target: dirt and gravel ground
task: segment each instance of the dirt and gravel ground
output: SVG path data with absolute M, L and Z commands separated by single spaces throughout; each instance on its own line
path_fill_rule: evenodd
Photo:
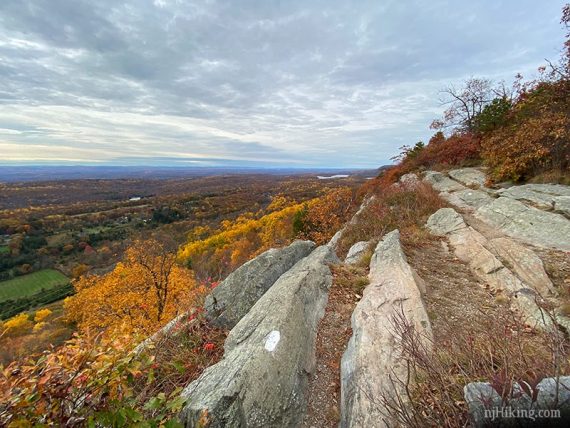
M 366 270 L 362 268 L 349 268 L 338 266 L 333 268 L 333 282 L 324 316 L 320 323 L 317 336 L 316 355 L 316 369 L 309 382 L 307 414 L 301 427 L 314 428 L 337 427 L 340 419 L 340 362 L 344 351 L 352 334 L 350 322 L 351 315 L 365 285 Z

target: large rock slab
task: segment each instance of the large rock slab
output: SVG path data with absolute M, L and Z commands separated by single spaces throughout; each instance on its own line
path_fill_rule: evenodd
M 543 262 L 532 250 L 510 238 L 504 237 L 490 239 L 487 248 L 505 262 L 522 281 L 530 286 L 539 293 L 542 297 L 553 296 L 557 294 L 553 285 L 545 270 Z
M 538 208 L 546 210 L 552 210 L 554 207 L 556 199 L 561 196 L 570 197 L 570 187 L 556 184 L 524 184 L 526 185 L 514 186 L 500 190 L 498 193 L 502 196 L 526 202 Z
M 531 395 L 523 388 L 518 383 L 514 383 L 509 395 L 504 398 L 487 382 L 474 382 L 467 384 L 464 388 L 464 399 L 468 406 L 471 419 L 471 425 L 475 427 L 532 427 L 536 426 L 567 427 L 570 423 L 570 377 L 564 376 L 559 378 L 546 378 L 538 383 Z M 538 410 L 551 410 L 558 409 L 560 413 L 558 418 L 539 417 Z M 534 411 L 534 419 L 521 417 L 517 418 L 509 417 L 508 411 L 511 411 L 511 415 L 523 411 L 528 415 Z
M 204 419 L 207 427 L 287 427 L 298 426 L 303 417 L 306 404 L 305 396 L 309 373 L 313 372 L 315 365 L 315 342 L 317 325 L 324 313 L 332 277 L 328 264 L 339 262 L 329 246 L 321 246 L 280 277 L 231 331 L 226 339 L 224 356 L 221 361 L 205 370 L 203 374 L 182 392 L 188 403 L 180 416 L 186 427 L 198 427 Z
M 510 302 L 524 315 L 528 324 L 541 328 L 552 329 L 552 324 L 548 316 L 537 303 L 541 300 L 539 294 L 529 285 L 524 283 L 499 260 L 488 248 L 492 248 L 491 243 L 480 233 L 465 223 L 461 215 L 451 208 L 443 208 L 434 213 L 428 220 L 426 226 L 434 235 L 447 237 L 456 257 L 468 265 L 473 273 L 494 290 L 504 292 L 506 296 L 510 298 Z
M 233 328 L 243 316 L 247 314 L 251 308 L 259 299 L 277 280 L 281 275 L 287 271 L 300 260 L 305 257 L 316 247 L 312 241 L 296 241 L 287 247 L 279 249 L 271 249 L 246 263 L 232 273 L 214 289 L 206 299 L 204 306 L 208 320 L 214 325 L 228 329 Z
M 485 187 L 486 178 L 485 173 L 479 169 L 475 168 L 462 168 L 458 169 L 452 170 L 448 173 L 450 177 L 466 186 L 481 187 Z
M 376 248 L 370 266 L 370 284 L 366 288 L 352 315 L 352 325 L 353 335 L 342 358 L 341 367 L 341 427 L 383 427 L 394 426 L 387 410 L 382 404 L 383 398 L 392 399 L 406 396 L 402 386 L 396 379 L 405 380 L 407 372 L 406 363 L 397 350 L 397 341 L 392 324 L 395 315 L 403 313 L 424 336 L 431 339 L 431 328 L 416 279 L 417 277 L 408 263 L 400 245 L 399 232 L 395 230 L 385 236 Z
M 474 211 L 475 216 L 486 223 L 498 229 L 507 235 L 539 247 L 550 248 L 568 251 L 570 247 L 570 220 L 561 215 L 541 210 L 524 204 L 516 200 L 506 197 L 500 197 Z
M 357 264 L 361 261 L 371 245 L 370 241 L 361 241 L 354 244 L 349 250 L 345 259 L 345 264 L 352 265 Z
M 453 192 L 467 189 L 466 187 L 443 174 L 443 173 L 435 171 L 427 171 L 424 175 L 424 181 L 430 183 L 434 189 L 440 192 Z
M 479 190 L 466 189 L 451 193 L 447 192 L 441 192 L 439 195 L 445 199 L 453 205 L 461 209 L 472 212 L 478 208 L 492 202 L 493 198 L 486 192 Z

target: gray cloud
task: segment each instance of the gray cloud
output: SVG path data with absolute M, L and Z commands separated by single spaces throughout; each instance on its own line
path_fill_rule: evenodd
M 564 1 L 538 2 L 533 0 L 464 2 L 437 0 L 417 1 L 224 1 L 185 2 L 176 0 L 3 0 L 0 4 L 0 161 L 88 161 L 117 162 L 121 159 L 141 159 L 150 163 L 157 159 L 251 162 L 306 166 L 373 167 L 387 162 L 399 146 L 429 137 L 428 123 L 440 113 L 436 91 L 443 85 L 473 75 L 486 75 L 497 79 L 510 78 L 517 72 L 532 73 L 545 57 L 556 58 L 564 34 L 558 22 Z

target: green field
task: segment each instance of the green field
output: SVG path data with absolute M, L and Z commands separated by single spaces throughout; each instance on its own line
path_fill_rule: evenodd
M 69 279 L 59 271 L 48 269 L 40 271 L 14 278 L 6 281 L 0 282 L 0 302 L 8 300 L 14 300 L 35 295 L 43 290 L 48 290 L 64 286 L 69 283 Z
M 8 254 L 10 251 L 8 246 L 0 246 L 0 254 Z

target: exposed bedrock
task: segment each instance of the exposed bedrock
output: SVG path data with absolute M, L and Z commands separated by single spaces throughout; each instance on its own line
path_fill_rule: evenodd
M 183 391 L 183 396 L 189 400 L 180 417 L 187 427 L 207 426 L 212 427 L 296 427 L 303 418 L 306 404 L 305 396 L 308 382 L 308 376 L 315 368 L 315 341 L 318 322 L 323 316 L 332 279 L 328 264 L 339 262 L 329 246 L 321 246 L 282 275 L 230 332 L 224 347 L 225 353 L 221 361 L 205 370 L 203 374 Z
M 474 211 L 475 216 L 486 223 L 494 227 L 509 236 L 539 247 L 549 248 L 568 251 L 570 247 L 570 220 L 559 214 L 544 211 L 527 205 L 517 200 L 506 197 L 500 197 Z
M 475 168 L 461 168 L 452 170 L 448 173 L 450 177 L 466 186 L 479 187 L 485 187 L 486 178 L 485 173 L 479 169 Z
M 349 250 L 346 257 L 344 262 L 349 265 L 353 265 L 357 264 L 361 262 L 371 246 L 372 245 L 370 241 L 361 241 L 354 244 Z
M 308 255 L 316 247 L 312 241 L 296 241 L 289 246 L 278 249 L 270 249 L 238 268 L 216 287 L 206 299 L 204 306 L 207 318 L 214 325 L 228 329 L 233 328 L 243 316 L 247 314 L 251 308 L 267 291 L 277 280 L 281 275 L 287 271 L 300 260 Z
M 505 398 L 501 396 L 489 382 L 474 382 L 467 384 L 464 388 L 464 397 L 469 409 L 472 427 L 533 427 L 537 426 L 560 427 L 567 427 L 570 423 L 570 377 L 564 376 L 559 378 L 544 378 L 533 388 L 526 384 L 524 389 L 519 383 L 514 383 L 513 388 Z M 539 417 L 539 410 L 550 411 L 554 409 L 560 412 L 557 417 Z M 534 418 L 512 418 L 517 413 L 529 415 L 533 414 Z
M 399 354 L 398 341 L 393 328 L 394 317 L 402 313 L 426 339 L 432 336 L 430 323 L 421 296 L 417 276 L 409 265 L 400 245 L 399 232 L 395 230 L 386 235 L 375 249 L 370 266 L 370 283 L 366 288 L 352 315 L 352 328 L 353 334 L 341 361 L 341 427 L 382 427 L 393 426 L 389 413 L 382 403 L 384 399 L 390 400 L 406 396 L 398 380 L 405 380 L 407 373 L 406 364 Z
M 496 254 L 502 254 L 511 262 L 520 266 L 512 269 L 520 272 L 521 276 L 529 278 L 528 270 L 530 265 L 537 269 L 542 266 L 533 252 L 521 251 L 516 258 L 511 255 L 518 248 L 516 243 L 506 238 L 499 240 L 489 241 L 480 233 L 465 223 L 461 215 L 451 208 L 442 208 L 432 215 L 427 222 L 427 228 L 435 235 L 447 237 L 452 248 L 457 258 L 466 263 L 479 278 L 495 290 L 504 292 L 510 299 L 512 304 L 520 310 L 529 324 L 542 328 L 550 328 L 552 324 L 548 316 L 537 303 L 541 301 L 541 294 L 554 294 L 550 282 L 540 283 L 537 290 L 533 287 L 546 276 L 545 272 L 534 275 L 528 283 L 524 282 L 503 264 Z

